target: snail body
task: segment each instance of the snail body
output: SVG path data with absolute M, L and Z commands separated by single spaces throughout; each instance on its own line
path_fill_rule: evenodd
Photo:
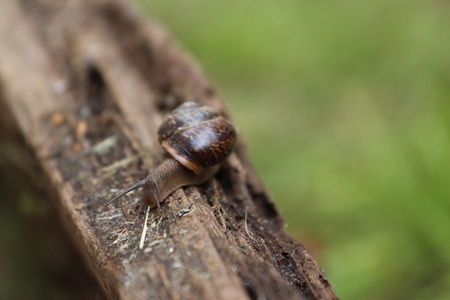
M 134 189 L 143 187 L 142 204 L 147 204 L 152 208 L 157 207 L 175 190 L 184 186 L 201 184 L 214 176 L 220 168 L 220 164 L 234 149 L 236 141 L 236 132 L 231 123 L 210 107 L 191 102 L 186 102 L 174 110 L 160 126 L 158 132 L 158 139 L 163 149 L 172 156 L 166 159 L 144 179 L 125 190 L 105 204 L 106 206 Z

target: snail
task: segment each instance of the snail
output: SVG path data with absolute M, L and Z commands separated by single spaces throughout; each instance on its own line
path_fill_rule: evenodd
M 184 186 L 201 184 L 214 176 L 220 168 L 220 164 L 234 149 L 236 142 L 236 132 L 231 123 L 221 116 L 213 108 L 192 102 L 185 102 L 173 111 L 161 125 L 158 130 L 158 139 L 162 148 L 172 156 L 166 159 L 144 179 L 136 183 L 116 196 L 104 205 L 105 207 L 129 192 L 138 188 L 143 188 L 141 207 L 145 204 L 152 208 L 156 207 L 160 208 L 160 204 L 173 192 L 177 189 Z

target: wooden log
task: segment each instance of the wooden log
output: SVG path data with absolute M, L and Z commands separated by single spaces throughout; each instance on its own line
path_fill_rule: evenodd
M 195 64 L 171 39 L 161 26 L 140 16 L 129 4 L 118 1 L 41 0 L 37 1 L 4 0 L 0 2 L 0 103 L 11 116 L 14 124 L 37 159 L 48 189 L 55 195 L 54 207 L 63 220 L 67 235 L 72 238 L 109 298 L 132 299 L 337 299 L 321 269 L 300 243 L 293 240 L 286 231 L 284 221 L 253 169 L 245 149 L 244 138 L 240 135 L 237 149 L 222 166 L 215 178 L 202 185 L 183 188 L 174 192 L 162 206 L 161 211 L 151 211 L 143 250 L 138 248 L 145 215 L 136 211 L 139 201 L 138 193 L 132 193 L 107 208 L 102 205 L 117 191 L 146 176 L 165 156 L 156 139 L 157 128 L 166 115 L 183 101 L 194 101 L 212 106 L 229 117 L 219 97 Z

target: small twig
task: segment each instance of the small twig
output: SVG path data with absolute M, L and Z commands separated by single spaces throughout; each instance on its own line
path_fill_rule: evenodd
M 123 215 L 121 214 L 117 214 L 115 215 L 110 216 L 106 217 L 102 217 L 96 219 L 98 220 L 110 220 L 115 218 L 120 217 Z
M 113 175 L 117 170 L 117 169 L 125 166 L 141 157 L 144 153 L 142 153 L 135 155 L 135 156 L 123 159 L 117 162 L 102 168 L 103 169 L 101 169 L 104 175 L 101 177 L 105 178 Z
M 127 228 L 123 229 L 120 233 L 117 234 L 118 238 L 112 243 L 114 245 L 120 241 L 122 238 L 123 240 L 123 236 L 121 235 L 123 235 L 126 230 L 127 232 Z
M 188 212 L 183 214 L 181 217 L 184 217 L 192 213 L 197 209 L 195 207 L 194 209 Z
M 84 156 L 89 155 L 93 153 L 100 155 L 102 155 L 106 154 L 112 150 L 119 140 L 119 137 L 116 135 L 112 135 L 94 145 L 89 148 L 85 149 L 81 154 L 80 152 L 80 156 Z
M 254 238 L 250 235 L 250 234 L 248 230 L 247 219 L 248 219 L 247 217 L 248 213 L 246 211 L 245 214 L 245 227 L 247 235 L 252 239 Z
M 156 231 L 155 236 L 159 236 L 159 226 L 161 222 L 162 218 L 161 216 L 158 222 L 155 227 L 156 227 Z
M 237 246 L 237 249 L 242 252 L 246 254 L 248 254 L 247 249 L 243 247 Z
M 153 246 L 164 242 L 164 240 L 155 240 L 149 244 L 148 247 L 152 247 Z
M 178 213 L 180 217 L 183 217 L 190 214 L 196 210 L 195 207 L 191 212 L 191 209 L 193 205 L 193 203 L 191 203 L 189 207 L 184 209 L 179 210 Z
M 139 245 L 139 249 L 143 249 L 145 238 L 145 237 L 147 230 L 147 225 L 148 215 L 150 210 L 150 206 L 148 206 L 147 209 L 146 215 L 144 223 L 143 231 L 141 237 Z
M 100 155 L 108 153 L 117 143 L 118 142 L 118 138 L 116 135 L 112 135 L 100 142 L 93 146 L 91 150 L 93 153 L 100 154 Z

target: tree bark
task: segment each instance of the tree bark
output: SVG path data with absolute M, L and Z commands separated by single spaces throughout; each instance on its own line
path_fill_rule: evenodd
M 58 215 L 64 222 L 65 231 L 74 241 L 108 298 L 133 299 L 337 299 L 322 271 L 312 257 L 286 233 L 284 220 L 255 173 L 246 152 L 244 138 L 240 135 L 236 150 L 222 166 L 215 178 L 199 186 L 192 186 L 176 190 L 162 205 L 161 211 L 150 211 L 145 245 L 141 251 L 138 246 L 144 223 L 144 214 L 137 211 L 140 196 L 133 192 L 106 209 L 102 205 L 119 190 L 145 177 L 165 156 L 158 143 L 156 136 L 158 126 L 167 114 L 182 102 L 193 101 L 212 106 L 229 118 L 219 97 L 195 64 L 171 39 L 160 25 L 143 18 L 126 3 L 119 1 L 42 0 L 36 1 L 2 0 L 0 4 L 0 99 L 3 117 L 9 117 L 36 159 Z

